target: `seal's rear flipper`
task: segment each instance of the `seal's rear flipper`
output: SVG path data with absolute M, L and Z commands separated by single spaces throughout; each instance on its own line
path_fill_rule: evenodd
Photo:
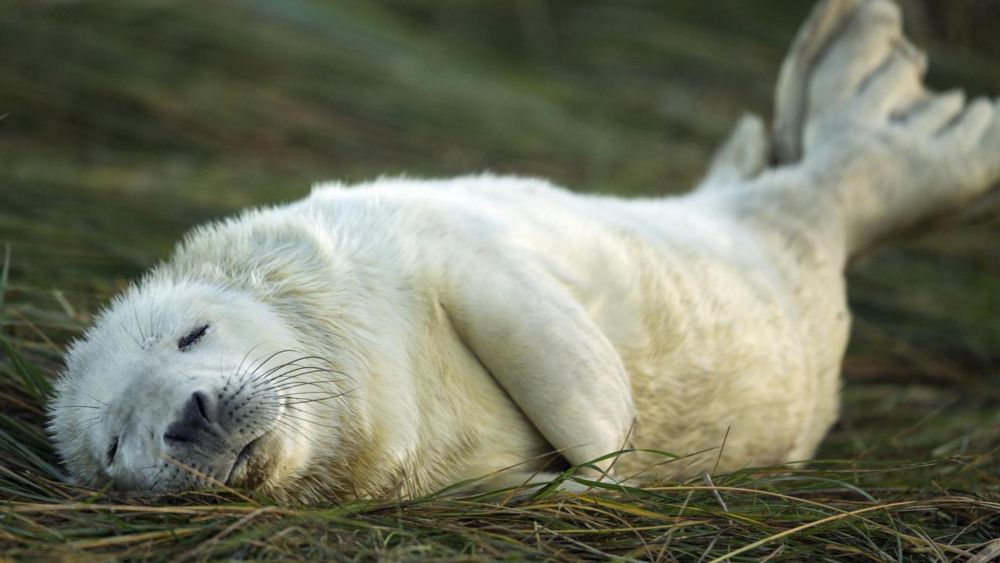
M 707 174 L 697 189 L 703 190 L 723 186 L 729 186 L 751 180 L 755 177 L 766 167 L 769 147 L 766 129 L 761 118 L 753 114 L 746 114 L 740 120 L 724 144 L 716 151 Z
M 725 143 L 716 152 L 705 178 L 697 189 L 705 190 L 751 180 L 770 164 L 786 164 L 798 161 L 802 153 L 802 141 L 809 112 L 810 94 L 810 83 L 816 67 L 835 40 L 857 14 L 857 9 L 864 0 L 825 0 L 818 5 L 800 29 L 788 54 L 783 63 L 776 88 L 773 130 L 770 141 L 763 123 L 758 116 L 751 114 L 742 117 Z
M 852 258 L 916 226 L 957 214 L 985 192 L 1000 177 L 1000 113 L 994 101 L 978 100 L 967 105 L 961 93 L 934 94 L 923 86 L 927 58 L 903 35 L 901 11 L 891 0 L 828 0 L 819 5 L 796 39 L 780 74 L 776 95 L 772 159 L 778 164 L 796 164 L 805 174 L 805 182 L 798 185 L 804 200 L 828 210 L 825 215 L 837 224 L 827 231 L 842 239 L 847 256 Z M 793 215 L 805 204 L 791 204 L 798 196 L 788 195 L 774 205 Z
M 776 88 L 772 142 L 772 163 L 783 164 L 797 161 L 801 156 L 805 122 L 809 112 L 810 81 L 815 67 L 832 42 L 844 29 L 849 21 L 854 17 L 862 0 L 825 0 L 816 6 L 808 19 L 800 29 L 782 65 Z

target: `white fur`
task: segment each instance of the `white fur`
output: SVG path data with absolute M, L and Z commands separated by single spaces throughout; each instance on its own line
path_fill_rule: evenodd
M 994 104 L 976 105 L 951 124 L 962 106 L 943 110 L 920 85 L 921 62 L 897 52 L 898 20 L 868 18 L 892 4 L 876 1 L 828 2 L 814 15 L 791 58 L 810 54 L 807 63 L 786 64 L 785 97 L 794 106 L 779 107 L 782 154 L 802 154 L 804 159 L 760 173 L 769 148 L 758 120 L 746 120 L 720 154 L 702 189 L 678 198 L 634 200 L 574 194 L 537 179 L 482 175 L 443 180 L 385 178 L 357 186 L 322 185 L 303 201 L 255 212 L 195 231 L 170 259 L 115 302 L 70 353 L 54 409 L 53 433 L 72 472 L 89 483 L 107 480 L 128 486 L 164 488 L 205 484 L 163 467 L 168 450 L 160 438 L 191 390 L 219 388 L 248 359 L 270 368 L 269 354 L 286 348 L 321 357 L 323 372 L 297 378 L 330 398 L 289 407 L 287 390 L 270 384 L 284 411 L 260 419 L 268 437 L 263 487 L 294 496 L 416 494 L 520 464 L 495 482 L 515 482 L 545 467 L 543 455 L 554 448 L 574 464 L 629 446 L 689 456 L 667 464 L 654 454 L 625 454 L 613 465 L 617 476 L 670 475 L 808 459 L 837 415 L 840 366 L 850 329 L 843 272 L 849 259 L 879 240 L 919 220 L 962 206 L 1000 177 L 1000 120 Z M 176 340 L 201 322 L 212 322 L 207 337 L 188 353 L 176 350 Z M 111 468 L 101 462 L 112 434 L 129 435 Z M 91 409 L 102 415 L 92 430 L 83 428 Z

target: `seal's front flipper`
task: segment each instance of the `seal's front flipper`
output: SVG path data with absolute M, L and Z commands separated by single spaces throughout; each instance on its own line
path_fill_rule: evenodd
M 460 338 L 493 376 L 550 444 L 572 464 L 582 464 L 623 448 L 635 415 L 630 385 L 623 364 L 615 349 L 587 315 L 582 306 L 546 273 L 533 268 L 530 260 L 492 253 L 491 258 L 478 260 L 467 268 L 448 268 L 448 278 L 439 298 Z M 597 465 L 607 470 L 612 460 L 605 460 Z

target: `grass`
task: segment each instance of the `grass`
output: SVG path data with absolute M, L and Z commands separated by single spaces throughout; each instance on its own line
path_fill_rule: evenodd
M 483 497 L 443 495 L 406 502 L 284 507 L 245 491 L 211 491 L 164 497 L 129 496 L 68 486 L 43 430 L 43 404 L 66 342 L 81 331 L 101 304 L 143 269 L 163 258 L 186 228 L 242 207 L 302 197 L 311 182 L 329 178 L 361 179 L 384 173 L 451 175 L 484 169 L 542 175 L 581 190 L 638 195 L 678 192 L 696 181 L 712 148 L 744 109 L 767 114 L 777 64 L 807 6 L 795 0 L 759 0 L 752 12 L 739 0 L 650 2 L 492 1 L 281 2 L 213 3 L 145 1 L 68 3 L 15 0 L 0 16 L 0 447 L 0 558 L 249 559 L 373 559 L 878 560 L 988 560 L 1000 550 L 1000 244 L 996 215 L 920 237 L 881 253 L 851 274 L 854 333 L 846 364 L 843 415 L 813 464 L 750 470 L 643 489 L 604 490 L 577 496 L 547 491 L 530 498 L 505 492 Z M 961 84 L 976 92 L 1000 92 L 998 11 L 994 3 L 972 0 L 941 3 L 912 1 L 909 14 L 920 43 L 931 46 L 933 84 Z

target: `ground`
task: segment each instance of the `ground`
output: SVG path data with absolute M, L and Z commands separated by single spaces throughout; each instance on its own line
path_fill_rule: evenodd
M 13 0 L 0 17 L 0 549 L 8 557 L 396 559 L 677 559 L 988 559 L 999 551 L 1000 493 L 1000 219 L 995 212 L 913 237 L 869 258 L 850 274 L 854 330 L 846 365 L 843 415 L 813 463 L 584 496 L 544 493 L 529 499 L 445 497 L 409 502 L 287 507 L 235 490 L 150 500 L 60 485 L 61 470 L 42 429 L 42 402 L 60 365 L 61 350 L 107 299 L 145 268 L 164 258 L 185 229 L 245 206 L 293 200 L 324 179 L 360 180 L 381 174 L 451 175 L 484 170 L 539 175 L 583 191 L 649 196 L 681 192 L 696 182 L 714 145 L 746 109 L 767 115 L 780 58 L 809 6 L 799 0 L 630 2 L 588 0 L 312 2 L 45 2 Z M 908 20 L 918 43 L 931 49 L 931 84 L 964 86 L 974 93 L 1000 94 L 1000 4 L 986 0 L 907 2 Z

